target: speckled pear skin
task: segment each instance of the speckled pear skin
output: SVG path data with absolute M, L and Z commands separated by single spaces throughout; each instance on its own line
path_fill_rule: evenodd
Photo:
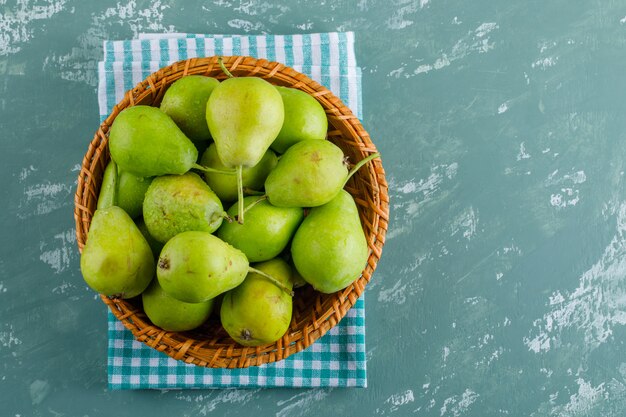
M 278 158 L 273 151 L 268 149 L 259 162 L 255 166 L 242 169 L 243 187 L 255 190 L 262 190 L 265 181 L 272 169 L 274 169 L 278 162 Z M 207 183 L 220 199 L 224 202 L 233 202 L 237 200 L 237 181 L 236 176 L 211 172 L 205 172 L 204 177 Z M 229 168 L 220 161 L 216 146 L 213 142 L 202 155 L 200 162 L 201 165 L 220 170 L 228 170 Z
M 218 229 L 222 222 L 224 211 L 220 200 L 205 182 L 197 174 L 190 172 L 183 175 L 169 175 L 155 178 L 146 193 L 143 206 L 143 217 L 150 234 L 158 241 L 164 243 L 179 233 L 186 231 L 203 231 L 211 233 Z
M 312 285 L 316 290 L 325 293 L 333 293 L 345 288 L 359 277 L 367 261 L 369 252 L 356 205 L 351 195 L 346 190 L 342 190 L 335 198 L 325 205 L 311 209 L 294 236 L 291 247 L 292 259 L 297 270 L 305 281 Z
M 178 234 L 166 243 L 159 257 L 157 264 L 157 278 L 164 291 L 169 295 L 181 301 L 192 303 L 204 302 L 236 287 L 245 279 L 249 266 L 248 260 L 242 252 L 207 232 L 195 231 L 189 231 Z
M 249 209 L 246 213 L 246 221 L 243 225 L 236 222 L 229 223 L 224 222 L 217 232 L 217 236 L 245 253 L 250 262 L 259 262 L 269 260 L 279 255 L 287 246 L 304 216 L 304 210 L 300 208 L 282 208 L 271 205 L 267 200 L 263 200 Z M 244 207 L 248 206 L 259 200 L 260 196 L 249 196 L 244 199 Z M 235 204 L 228 209 L 227 213 L 232 217 L 236 216 L 238 208 Z
M 171 118 L 157 108 L 149 106 L 138 105 L 124 109 L 116 118 L 111 127 L 109 135 L 109 147 L 112 158 L 121 170 L 130 172 L 140 177 L 149 177 L 170 174 L 183 174 L 191 169 L 192 165 L 197 161 L 198 153 L 194 145 L 177 126 Z
M 154 276 L 155 264 L 151 249 L 142 234 L 125 211 L 115 205 L 107 208 L 96 210 L 92 219 L 86 243 L 82 251 L 80 262 L 81 271 L 86 282 L 92 289 L 104 295 L 125 298 L 131 298 L 140 294 L 147 287 Z
M 271 171 L 265 182 L 265 190 L 270 202 L 274 205 L 280 207 L 315 207 L 325 204 L 334 198 L 342 188 L 348 174 L 348 170 L 344 162 L 344 155 L 340 148 L 326 140 L 310 140 L 297 143 L 289 148 L 279 161 L 275 169 Z
M 328 120 L 323 107 L 317 100 L 308 94 L 298 89 L 279 86 L 276 86 L 283 100 L 285 111 L 285 115 L 283 125 L 278 135 L 270 147 L 276 151 L 282 154 L 290 147 L 296 143 L 306 140 L 321 140 L 325 139 L 328 128 Z
M 288 329 L 291 321 L 293 305 L 292 297 L 287 294 L 283 290 L 263 276 L 250 272 L 242 284 L 225 294 L 222 302 L 220 314 L 222 325 L 229 335 L 238 343 L 245 346 L 259 346 L 275 342 L 283 336 Z M 291 272 L 291 267 L 281 259 L 277 258 L 269 261 L 253 265 L 253 267 L 267 273 L 292 289 Z
M 200 75 L 188 75 L 174 82 L 167 90 L 164 95 L 159 108 L 172 119 L 188 138 L 194 141 L 207 141 L 211 139 L 211 135 L 207 125 L 205 113 L 208 100 L 213 90 L 220 83 L 217 79 Z
M 161 287 L 157 279 L 154 279 L 151 284 L 142 294 L 142 299 L 144 311 L 152 323 L 166 331 L 187 331 L 198 327 L 208 319 L 212 311 L 213 305 L 213 300 L 209 300 L 201 303 L 188 303 L 180 301 L 168 295 Z
M 284 120 L 284 111 L 283 102 L 280 94 L 273 85 L 258 77 L 234 77 L 222 81 L 213 91 L 208 101 L 206 111 L 206 118 L 208 126 L 217 148 L 217 154 L 224 165 L 230 169 L 238 166 L 249 167 L 257 165 L 279 133 Z

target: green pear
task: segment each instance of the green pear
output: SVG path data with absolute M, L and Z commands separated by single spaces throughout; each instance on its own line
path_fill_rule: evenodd
M 272 150 L 267 150 L 257 165 L 242 169 L 242 186 L 252 190 L 261 190 L 267 177 L 272 169 L 276 166 L 278 159 Z M 204 177 L 207 183 L 210 187 L 223 202 L 232 202 L 237 200 L 237 180 L 236 176 L 214 172 L 205 172 Z M 200 162 L 201 165 L 218 170 L 223 171 L 229 169 L 221 161 L 218 156 L 216 146 L 213 142 L 202 155 Z
M 239 222 L 244 223 L 242 171 L 243 167 L 252 167 L 258 164 L 280 131 L 284 120 L 284 108 L 281 96 L 274 86 L 261 78 L 255 77 L 245 77 L 233 78 L 220 60 L 223 69 L 231 78 L 224 80 L 214 89 L 207 102 L 206 117 L 208 126 L 216 145 L 217 154 L 224 165 L 229 168 L 236 168 L 239 206 Z
M 304 216 L 303 208 L 283 208 L 272 206 L 264 197 L 250 196 L 244 199 L 248 221 L 243 225 L 236 222 L 223 223 L 216 233 L 218 237 L 242 251 L 247 257 L 250 262 L 259 262 L 271 259 L 279 255 L 288 244 Z M 237 203 L 229 208 L 227 212 L 232 217 L 237 215 Z
M 154 275 L 155 263 L 150 247 L 139 230 L 125 211 L 115 205 L 107 208 L 96 210 L 91 221 L 87 241 L 82 251 L 80 262 L 81 271 L 84 279 L 91 288 L 104 295 L 125 298 L 131 298 L 140 294 L 148 286 Z
M 167 90 L 164 95 L 159 108 L 172 119 L 187 137 L 194 141 L 206 141 L 211 139 L 205 116 L 207 102 L 213 90 L 220 83 L 217 79 L 199 75 L 188 75 L 174 82 Z
M 323 293 L 333 293 L 346 287 L 359 277 L 367 261 L 369 252 L 356 205 L 351 195 L 343 190 L 332 200 L 323 206 L 312 208 L 298 229 L 293 239 L 291 247 L 292 258 L 295 266 L 300 275 L 317 290 Z
M 138 218 L 142 213 L 142 208 L 145 195 L 152 181 L 152 178 L 147 178 L 139 177 L 127 171 L 118 171 L 117 205 L 126 211 L 131 218 Z
M 321 140 L 325 139 L 328 128 L 328 120 L 324 109 L 320 103 L 310 95 L 300 90 L 292 88 L 277 86 L 276 88 L 282 96 L 285 114 L 282 127 L 278 135 L 270 147 L 280 153 L 284 153 L 289 147 L 298 142 L 306 140 Z
M 197 231 L 188 231 L 176 235 L 165 244 L 157 263 L 157 278 L 164 291 L 169 295 L 181 301 L 192 303 L 205 302 L 239 285 L 244 279 L 248 271 L 249 265 L 247 258 L 242 252 L 207 232 Z
M 209 318 L 213 307 L 213 300 L 199 303 L 188 303 L 180 301 L 168 295 L 161 287 L 156 278 L 152 283 L 142 294 L 142 299 L 144 311 L 152 323 L 164 330 L 177 332 L 190 330 L 199 326 Z
M 348 170 L 344 161 L 344 154 L 340 148 L 326 140 L 308 140 L 297 143 L 289 148 L 285 154 L 281 157 L 275 169 L 271 171 L 265 182 L 265 190 L 270 202 L 274 205 L 280 207 L 313 207 L 325 204 L 335 197 L 342 188 L 348 176 Z
M 103 177 L 97 203 L 97 209 L 102 209 L 117 205 L 117 200 L 118 174 L 117 167 L 114 161 L 112 159 L 107 165 L 103 174 Z
M 97 205 L 98 209 L 109 207 L 115 205 L 125 210 L 131 218 L 136 218 L 141 214 L 144 197 L 152 179 L 139 177 L 129 172 L 120 170 L 112 159 L 105 169 L 103 177 Z
M 192 230 L 212 233 L 219 228 L 225 215 L 222 205 L 219 199 L 206 183 L 195 173 L 189 172 L 183 175 L 168 175 L 155 178 L 146 192 L 143 208 L 143 214 L 144 220 L 151 235 L 157 240 L 164 243 L 179 233 Z
M 145 222 L 141 216 L 140 218 L 134 221 L 136 225 L 146 240 L 149 245 L 151 249 L 155 259 L 158 257 L 164 245 L 164 244 L 158 241 L 150 234 Z
M 120 170 L 130 172 L 140 177 L 148 177 L 169 174 L 182 174 L 190 170 L 196 162 L 198 157 L 197 150 L 192 143 L 178 127 L 171 118 L 157 108 L 143 105 L 138 105 L 127 108 L 118 114 L 111 127 L 109 134 L 109 147 L 112 159 L 116 162 Z
M 300 274 L 294 266 L 293 271 L 292 278 L 293 284 L 293 288 L 300 288 L 308 284 Z
M 254 272 L 250 272 L 241 285 L 225 294 L 222 303 L 220 314 L 222 325 L 229 335 L 238 343 L 245 346 L 258 346 L 272 343 L 280 339 L 287 331 L 291 322 L 293 305 L 292 299 L 285 291 L 268 279 Z M 291 289 L 291 267 L 284 261 L 278 258 L 266 262 L 254 265 L 256 269 L 269 274 L 286 286 Z
M 208 126 L 216 145 L 218 154 L 220 159 L 226 167 L 231 168 L 240 166 L 249 167 L 256 166 L 278 134 L 282 126 L 284 118 L 284 109 L 281 96 L 274 86 L 261 78 L 255 77 L 240 77 L 225 79 L 214 89 L 208 100 L 206 110 L 206 118 Z

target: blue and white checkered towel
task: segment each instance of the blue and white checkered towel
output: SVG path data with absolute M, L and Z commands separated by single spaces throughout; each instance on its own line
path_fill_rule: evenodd
M 221 369 L 203 368 L 177 361 L 135 340 L 130 332 L 109 311 L 108 318 L 108 380 L 110 389 L 147 389 L 257 387 L 365 387 L 367 383 L 366 375 L 364 302 L 362 296 L 340 323 L 307 349 L 279 362 L 241 369 Z M 356 64 L 353 32 L 290 35 L 248 35 L 144 34 L 135 40 L 104 41 L 104 61 L 99 63 L 99 78 L 98 95 L 101 120 L 105 119 L 115 104 L 123 98 L 123 94 L 156 70 L 182 59 L 218 55 L 246 55 L 281 62 L 306 74 L 332 91 L 361 118 L 361 70 Z

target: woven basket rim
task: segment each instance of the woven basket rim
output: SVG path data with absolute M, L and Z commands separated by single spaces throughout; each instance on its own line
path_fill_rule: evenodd
M 114 299 L 101 295 L 101 299 L 137 340 L 178 360 L 204 367 L 240 368 L 278 361 L 305 349 L 336 325 L 354 305 L 368 283 L 381 255 L 388 223 L 389 207 L 388 187 L 381 159 L 376 158 L 365 166 L 351 179 L 346 188 L 353 196 L 358 206 L 369 249 L 368 261 L 360 277 L 342 291 L 329 295 L 316 294 L 312 313 L 299 322 L 295 316 L 285 336 L 275 343 L 253 348 L 240 346 L 233 341 L 229 346 L 211 339 L 200 340 L 185 333 L 166 332 L 152 324 L 141 310 L 130 300 Z M 226 77 L 219 69 L 218 56 L 182 60 L 162 68 L 151 74 L 126 93 L 100 125 L 84 156 L 74 199 L 77 244 L 81 254 L 97 199 L 101 175 L 108 160 L 108 131 L 119 112 L 125 108 L 139 104 L 159 102 L 168 86 L 177 79 L 189 75 L 206 75 L 221 79 Z M 259 76 L 277 85 L 286 85 L 306 92 L 318 100 L 325 108 L 329 121 L 328 139 L 347 146 L 354 141 L 354 145 L 346 148 L 361 158 L 378 151 L 359 120 L 343 102 L 325 87 L 301 73 L 281 63 L 247 56 L 223 56 L 224 65 L 235 75 Z

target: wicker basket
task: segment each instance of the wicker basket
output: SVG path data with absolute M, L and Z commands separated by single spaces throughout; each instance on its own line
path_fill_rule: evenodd
M 133 334 L 137 340 L 178 360 L 204 367 L 229 368 L 242 368 L 281 360 L 308 347 L 338 323 L 355 303 L 369 281 L 381 255 L 388 223 L 388 190 L 384 172 L 380 159 L 375 159 L 360 170 L 347 184 L 346 189 L 355 198 L 370 251 L 368 261 L 361 277 L 345 289 L 330 295 L 317 293 L 309 286 L 296 290 L 292 320 L 289 331 L 276 343 L 258 347 L 242 347 L 232 340 L 220 325 L 219 319 L 213 318 L 199 328 L 188 332 L 167 332 L 153 325 L 142 311 L 140 298 L 124 300 L 101 297 L 115 315 Z M 225 79 L 216 57 L 190 59 L 175 63 L 152 74 L 125 95 L 98 129 L 84 157 L 78 180 L 74 211 L 78 248 L 82 251 L 96 204 L 104 169 L 110 158 L 108 147 L 108 132 L 116 116 L 125 108 L 140 104 L 158 106 L 168 86 L 183 76 L 195 74 Z M 328 138 L 342 149 L 353 163 L 377 151 L 358 119 L 342 102 L 327 89 L 306 76 L 283 64 L 242 56 L 224 57 L 224 63 L 234 76 L 259 76 L 274 84 L 297 88 L 310 94 L 320 102 L 328 115 L 329 125 Z

